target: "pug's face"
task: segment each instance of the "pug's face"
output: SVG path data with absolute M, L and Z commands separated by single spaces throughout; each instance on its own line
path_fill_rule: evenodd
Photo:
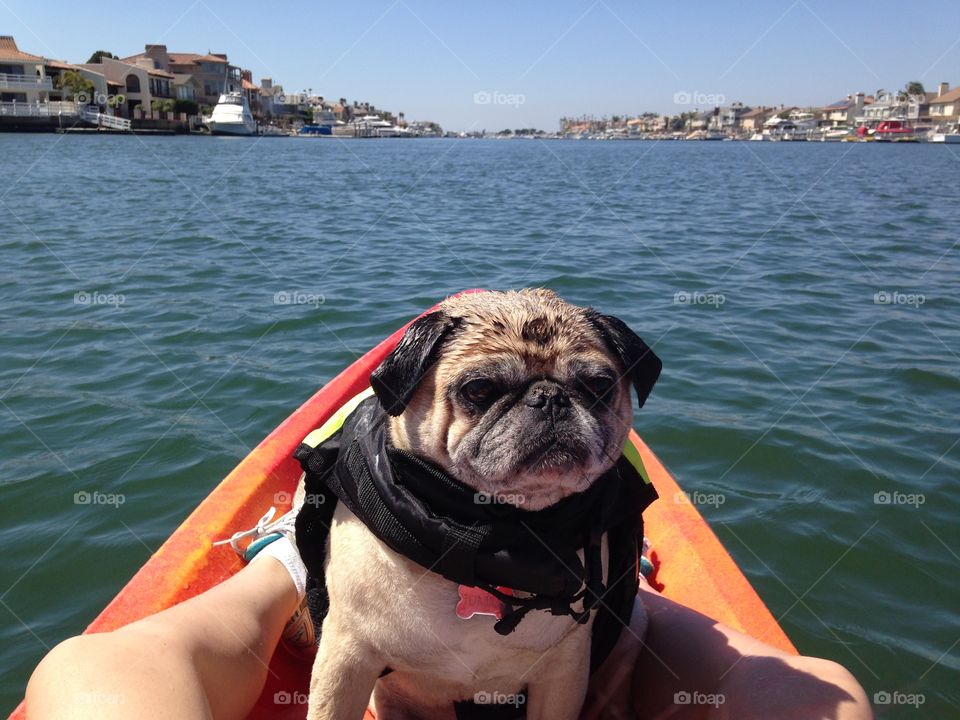
M 631 384 L 644 400 L 660 371 L 660 361 L 639 338 L 616 319 L 565 302 L 548 290 L 530 290 L 515 292 L 486 292 L 458 296 L 445 301 L 438 310 L 415 321 L 396 349 L 373 374 L 370 380 L 382 404 L 392 416 L 390 433 L 393 444 L 433 462 L 465 484 L 532 511 L 546 507 L 571 494 L 585 490 L 615 463 L 623 448 L 631 418 Z

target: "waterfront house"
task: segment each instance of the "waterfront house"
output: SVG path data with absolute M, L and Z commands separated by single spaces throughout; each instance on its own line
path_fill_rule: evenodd
M 263 115 L 261 88 L 253 83 L 252 71 L 248 70 L 241 70 L 241 81 L 242 93 L 246 98 L 252 114 L 257 119 L 262 119 Z
M 351 121 L 353 117 L 350 106 L 346 98 L 340 98 L 336 104 L 332 108 L 338 120 L 345 123 Z
M 705 130 L 714 116 L 714 110 L 706 110 L 708 111 L 694 112 L 692 116 L 688 119 L 686 130 L 695 132 L 698 131 Z
M 197 102 L 202 87 L 192 74 L 181 73 L 173 73 L 173 88 L 175 99 L 184 101 Z
M 876 126 L 881 122 L 889 120 L 897 120 L 913 124 L 930 122 L 930 102 L 936 98 L 936 93 L 929 93 L 905 96 L 902 94 L 883 91 L 876 97 L 875 102 L 864 107 L 861 114 L 854 119 L 858 125 L 864 125 L 871 128 Z
M 12 36 L 4 35 L 0 37 L 0 130 L 14 130 L 48 131 L 79 123 L 82 105 L 105 102 L 109 87 L 103 73 L 87 70 L 80 66 L 31 54 L 20 50 Z M 81 76 L 86 82 L 76 82 L 75 74 Z
M 644 113 L 641 116 L 627 120 L 626 125 L 631 135 L 663 132 L 666 128 L 667 122 L 667 118 L 653 113 Z
M 135 63 L 146 60 L 152 62 L 154 68 L 176 75 L 190 76 L 190 83 L 194 88 L 195 101 L 210 108 L 217 104 L 220 94 L 227 92 L 242 92 L 242 80 L 240 68 L 229 63 L 227 55 L 219 53 L 208 53 L 204 55 L 193 53 L 178 53 L 168 52 L 166 46 L 161 44 L 146 44 L 144 52 L 123 59 L 124 62 Z
M 13 37 L 9 35 L 0 35 L 0 103 L 30 103 L 35 104 L 49 101 L 50 93 L 54 90 L 53 81 L 45 72 L 46 61 L 43 57 L 24 52 L 19 49 Z
M 264 118 L 268 120 L 273 119 L 279 119 L 283 110 L 282 106 L 285 99 L 283 86 L 279 84 L 274 84 L 272 78 L 261 78 L 260 90 L 261 102 L 261 111 Z
M 107 103 L 109 92 L 107 80 L 103 73 L 77 65 L 54 60 L 45 60 L 45 74 L 52 79 L 54 89 L 50 94 L 50 101 L 77 102 L 84 104 L 96 104 L 101 105 Z M 75 96 L 70 88 L 65 86 L 65 79 L 68 73 L 75 73 L 85 80 L 92 84 L 92 91 Z
M 944 82 L 939 85 L 937 94 L 929 101 L 929 115 L 931 122 L 949 127 L 955 127 L 960 121 L 960 86 L 950 90 L 948 83 Z
M 824 107 L 822 113 L 821 126 L 831 128 L 846 126 L 853 126 L 857 117 L 862 115 L 865 106 L 872 104 L 875 99 L 871 96 L 867 96 L 862 91 L 848 96 L 843 99 Z
M 761 131 L 764 122 L 774 110 L 761 106 L 760 107 L 751 109 L 744 113 L 740 118 L 740 127 L 744 133 L 756 133 Z
M 711 124 L 711 129 L 716 130 L 728 135 L 735 135 L 742 131 L 742 117 L 751 111 L 750 106 L 744 106 L 742 102 L 737 102 L 729 106 L 720 108 L 718 113 L 714 116 L 714 120 Z
M 107 81 L 109 96 L 114 97 L 123 96 L 124 101 L 116 105 L 119 116 L 131 118 L 137 116 L 137 107 L 144 116 L 150 117 L 153 100 L 174 100 L 173 86 L 174 74 L 155 68 L 149 63 L 133 63 L 102 57 L 99 63 L 82 64 L 79 67 L 102 74 Z

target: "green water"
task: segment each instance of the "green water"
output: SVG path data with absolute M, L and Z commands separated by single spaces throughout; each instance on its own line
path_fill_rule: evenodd
M 854 672 L 870 693 L 921 693 L 923 706 L 879 706 L 880 717 L 941 718 L 960 716 L 960 530 L 960 469 L 957 204 L 960 155 L 946 146 L 819 144 L 266 140 L 2 135 L 0 139 L 0 541 L 0 690 L 3 710 L 18 702 L 30 671 L 50 646 L 82 629 L 201 499 L 259 440 L 323 383 L 406 319 L 446 294 L 468 287 L 550 286 L 572 301 L 619 315 L 655 348 L 666 364 L 662 379 L 635 423 L 642 434 L 690 494 L 802 652 L 836 659 Z M 83 491 L 108 504 L 76 504 Z

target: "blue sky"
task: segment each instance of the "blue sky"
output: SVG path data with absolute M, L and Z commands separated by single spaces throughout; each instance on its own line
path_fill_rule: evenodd
M 673 114 L 717 100 L 749 104 L 826 104 L 857 90 L 895 89 L 916 78 L 933 90 L 941 80 L 960 85 L 960 2 L 789 0 L 729 3 L 628 2 L 611 0 L 464 3 L 415 0 L 368 0 L 364 2 L 325 2 L 174 0 L 146 5 L 113 0 L 80 4 L 73 1 L 0 0 L 0 34 L 14 34 L 22 50 L 82 63 L 99 47 L 123 56 L 141 51 L 145 43 L 163 43 L 176 52 L 227 52 L 234 63 L 282 83 L 287 91 L 309 89 L 326 96 L 369 101 L 382 108 L 405 111 L 408 119 L 432 119 L 451 129 L 556 128 L 560 116 L 630 114 L 651 111 Z M 674 101 L 683 92 L 700 102 L 680 106 Z

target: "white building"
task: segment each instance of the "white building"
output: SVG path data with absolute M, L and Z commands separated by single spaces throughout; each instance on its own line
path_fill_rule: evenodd
M 130 63 L 103 57 L 100 63 L 84 64 L 78 67 L 102 74 L 106 79 L 111 96 L 123 96 L 124 102 L 117 107 L 118 113 L 125 117 L 133 117 L 135 108 L 139 106 L 145 117 L 151 116 L 151 105 L 154 100 L 174 100 L 174 75 L 146 64 Z
M 35 103 L 49 101 L 50 93 L 54 90 L 53 81 L 46 73 L 45 68 L 46 61 L 43 57 L 20 51 L 13 37 L 8 35 L 0 35 L 0 102 Z

